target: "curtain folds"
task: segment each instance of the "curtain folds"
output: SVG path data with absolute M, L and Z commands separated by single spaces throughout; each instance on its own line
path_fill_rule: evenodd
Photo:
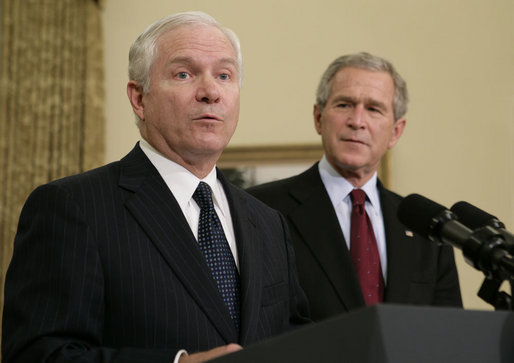
M 83 171 L 103 163 L 104 151 L 104 101 L 103 78 L 103 48 L 100 5 L 96 0 L 0 0 L 0 35 L 1 39 L 0 60 L 0 268 L 0 306 L 3 307 L 3 288 L 6 269 L 12 254 L 13 241 L 21 208 L 29 193 L 38 185 L 51 180 Z

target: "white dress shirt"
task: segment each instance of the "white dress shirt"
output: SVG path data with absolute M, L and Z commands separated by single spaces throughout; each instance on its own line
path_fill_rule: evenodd
M 217 178 L 216 169 L 215 167 L 204 179 L 200 179 L 182 166 L 168 159 L 153 147 L 146 140 L 141 139 L 139 144 L 142 150 L 156 168 L 177 201 L 195 237 L 198 241 L 198 229 L 200 208 L 192 197 L 200 181 L 203 181 L 209 185 L 212 191 L 213 202 L 215 210 L 220 220 L 235 261 L 237 268 L 239 268 L 238 256 L 233 225 L 227 198 L 221 183 Z
M 333 205 L 335 211 L 349 251 L 350 249 L 350 234 L 352 203 L 350 196 L 350 192 L 355 188 L 330 165 L 324 155 L 319 163 L 319 170 L 322 181 Z M 371 179 L 363 186 L 360 189 L 364 190 L 367 196 L 365 204 L 365 208 L 372 224 L 377 243 L 377 247 L 379 252 L 383 277 L 386 283 L 387 269 L 387 256 L 386 247 L 385 230 L 381 208 L 379 194 L 377 187 L 377 173 L 375 173 Z

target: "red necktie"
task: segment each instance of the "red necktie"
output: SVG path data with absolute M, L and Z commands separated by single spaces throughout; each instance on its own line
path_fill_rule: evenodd
M 352 202 L 351 225 L 350 252 L 361 287 L 364 299 L 367 306 L 375 304 L 383 301 L 384 287 L 384 282 L 381 270 L 380 261 L 377 245 L 372 225 L 365 209 L 366 193 L 360 189 L 354 189 L 350 194 Z

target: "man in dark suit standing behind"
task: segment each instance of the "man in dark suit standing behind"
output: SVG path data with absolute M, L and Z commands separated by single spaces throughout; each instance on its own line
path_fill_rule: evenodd
M 128 93 L 142 138 L 129 154 L 119 161 L 91 171 L 52 182 L 36 189 L 28 199 L 21 214 L 12 260 L 6 278 L 2 352 L 4 362 L 168 362 L 204 361 L 307 322 L 307 302 L 297 280 L 287 224 L 281 215 L 245 192 L 227 182 L 214 165 L 232 136 L 238 120 L 242 63 L 239 42 L 235 34 L 204 13 L 191 12 L 173 15 L 152 24 L 136 40 L 130 49 Z
M 309 300 L 312 320 L 317 321 L 364 306 L 382 302 L 429 305 L 462 306 L 458 277 L 451 247 L 438 245 L 412 233 L 401 224 L 396 216 L 401 197 L 385 188 L 376 177 L 382 156 L 397 143 L 405 127 L 408 96 L 405 82 L 388 61 L 365 52 L 340 57 L 331 63 L 320 80 L 314 112 L 315 129 L 321 136 L 325 153 L 321 161 L 297 176 L 250 188 L 249 192 L 284 214 L 289 224 L 296 256 L 300 282 Z M 364 230 L 351 222 L 360 209 Z M 364 214 L 357 200 L 359 194 L 364 204 Z

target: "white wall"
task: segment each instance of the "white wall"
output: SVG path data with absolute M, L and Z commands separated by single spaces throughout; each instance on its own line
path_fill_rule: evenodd
M 365 50 L 391 60 L 407 81 L 411 97 L 406 131 L 392 154 L 393 189 L 401 194 L 420 193 L 448 207 L 460 200 L 466 200 L 498 216 L 510 229 L 514 228 L 514 124 L 514 2 L 510 0 L 377 0 L 313 1 L 309 2 L 268 0 L 253 1 L 229 0 L 221 1 L 195 0 L 105 0 L 104 14 L 107 120 L 107 161 L 120 159 L 139 139 L 126 95 L 127 52 L 132 41 L 151 22 L 170 13 L 189 10 L 204 10 L 237 33 L 241 40 L 245 65 L 240 122 L 230 146 L 281 144 L 318 143 L 319 139 L 314 130 L 311 113 L 317 81 L 327 65 L 339 55 Z M 467 265 L 458 250 L 457 259 L 466 308 L 485 309 L 491 308 L 475 296 L 484 276 Z

